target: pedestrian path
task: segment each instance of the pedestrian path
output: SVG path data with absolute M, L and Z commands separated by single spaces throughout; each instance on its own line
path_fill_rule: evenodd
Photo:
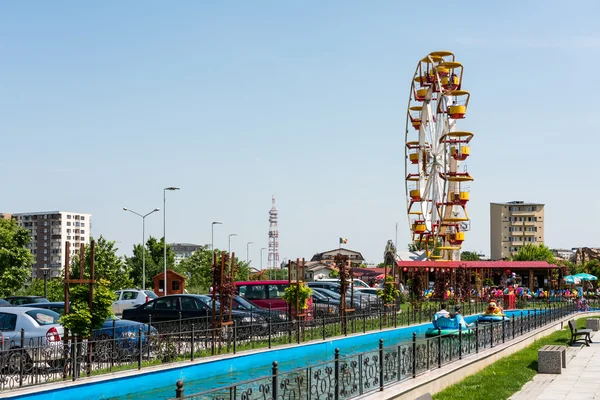
M 537 374 L 532 381 L 528 382 L 521 390 L 513 395 L 509 400 L 550 400 L 573 399 L 579 400 L 596 399 L 600 399 L 600 334 L 595 339 L 592 335 L 594 342 L 588 347 L 583 347 L 567 365 L 567 368 L 563 369 L 561 374 Z

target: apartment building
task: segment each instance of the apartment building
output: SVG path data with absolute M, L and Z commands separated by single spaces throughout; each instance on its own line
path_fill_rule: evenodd
M 12 214 L 12 218 L 17 221 L 18 225 L 30 231 L 31 241 L 27 246 L 35 258 L 32 270 L 32 277 L 43 277 L 43 268 L 49 268 L 48 277 L 55 277 L 60 275 L 64 267 L 66 243 L 71 242 L 71 257 L 79 251 L 81 243 L 87 244 L 90 240 L 91 226 L 91 214 L 87 214 L 59 211 L 49 211 L 45 212 L 17 213 Z
M 530 203 L 522 201 L 513 201 L 505 203 L 490 203 L 490 240 L 491 260 L 499 260 L 507 258 L 516 253 L 524 244 L 540 244 L 544 242 L 544 204 L 534 203 Z
M 175 263 L 178 264 L 182 261 L 192 256 L 193 253 L 202 247 L 202 246 L 194 244 L 188 243 L 170 243 L 169 245 L 173 251 L 175 258 Z

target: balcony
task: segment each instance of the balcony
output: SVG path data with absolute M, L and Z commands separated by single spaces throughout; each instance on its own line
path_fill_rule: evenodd
M 512 241 L 514 242 L 509 242 L 511 246 L 523 246 L 524 242 L 522 241 Z
M 525 236 L 536 236 L 538 232 L 530 231 L 526 231 L 524 232 Z
M 514 211 L 510 212 L 510 215 L 515 216 L 531 216 L 536 215 L 537 212 L 535 211 Z

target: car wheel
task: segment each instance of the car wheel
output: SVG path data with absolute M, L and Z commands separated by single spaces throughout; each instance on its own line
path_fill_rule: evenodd
M 21 360 L 23 360 L 23 372 L 25 373 L 33 369 L 33 363 L 31 358 L 28 353 L 20 348 L 14 348 L 9 351 L 5 367 L 8 373 L 19 373 L 21 368 Z

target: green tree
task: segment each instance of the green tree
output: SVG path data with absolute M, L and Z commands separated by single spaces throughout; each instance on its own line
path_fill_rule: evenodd
M 0 219 L 0 296 L 3 297 L 13 294 L 16 290 L 22 287 L 25 282 L 31 275 L 31 267 L 34 262 L 33 256 L 26 246 L 30 241 L 30 236 L 28 230 L 19 227 L 15 221 L 3 219 Z
M 56 278 L 48 278 L 47 283 L 47 299 L 53 302 L 58 301 L 64 301 L 64 280 L 61 276 Z M 37 296 L 44 296 L 44 280 L 35 278 L 31 282 L 27 287 L 22 287 L 14 294 L 18 295 Z
M 556 260 L 554 255 L 552 251 L 546 246 L 542 244 L 538 245 L 532 244 L 527 244 L 522 247 L 519 250 L 512 258 L 512 260 L 517 261 L 545 261 L 551 264 L 555 264 Z
M 189 280 L 186 282 L 186 286 L 190 292 L 196 292 L 208 290 L 212 284 L 212 275 L 211 268 L 212 252 L 209 245 L 204 245 L 194 252 L 191 257 L 181 261 L 178 267 L 185 276 L 189 276 Z M 235 267 L 234 281 L 248 280 L 249 268 L 246 262 L 239 260 L 236 256 L 235 261 Z M 222 252 L 218 249 L 215 249 L 215 253 L 219 254 Z
M 105 279 L 110 290 L 115 290 L 127 288 L 133 286 L 133 281 L 130 275 L 130 271 L 126 263 L 116 253 L 118 249 L 115 246 L 115 241 L 108 241 L 104 238 L 101 235 L 96 242 L 95 249 L 95 280 Z M 91 255 L 91 245 L 87 245 L 85 248 L 84 278 L 89 279 L 90 275 Z M 79 278 L 79 256 L 75 255 L 71 264 L 71 278 Z
M 94 286 L 93 302 L 93 309 L 89 307 L 89 284 L 74 285 L 70 290 L 70 313 L 63 315 L 60 319 L 61 324 L 75 334 L 82 337 L 89 337 L 92 330 L 100 328 L 107 319 L 112 316 L 111 305 L 115 298 L 114 294 L 110 287 L 111 284 L 105 279 L 100 278 Z
M 479 255 L 475 252 L 467 251 L 463 251 L 465 252 L 461 252 L 460 257 L 461 261 L 480 261 L 480 259 Z
M 153 283 L 152 278 L 164 271 L 164 241 L 162 237 L 159 241 L 157 238 L 150 236 L 146 242 L 145 253 L 145 278 L 147 288 L 153 288 Z M 142 287 L 143 281 L 143 249 L 141 244 L 136 244 L 133 249 L 133 253 L 132 257 L 125 257 L 125 261 L 129 270 L 130 270 L 134 285 L 137 287 Z M 175 255 L 171 247 L 167 243 L 167 268 L 183 274 L 184 270 L 179 265 L 175 266 Z

